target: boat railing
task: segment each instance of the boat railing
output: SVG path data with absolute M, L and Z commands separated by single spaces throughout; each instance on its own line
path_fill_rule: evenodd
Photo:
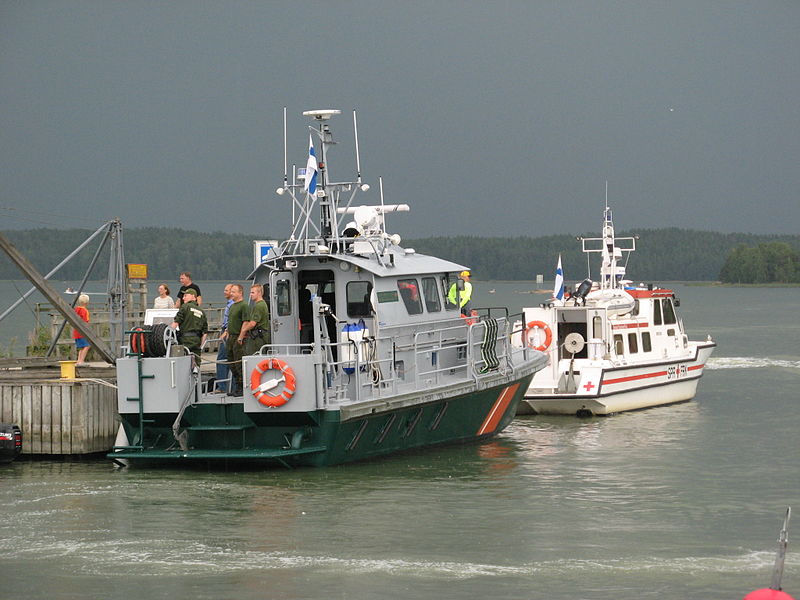
M 440 319 L 431 320 L 427 320 L 419 324 L 427 329 L 446 328 L 451 328 L 458 327 L 462 328 L 462 336 L 466 331 L 467 323 L 465 318 L 461 318 L 460 314 L 454 309 L 445 314 L 446 316 Z M 402 331 L 407 331 L 409 327 L 409 323 L 405 322 L 396 324 L 382 325 L 380 329 L 382 333 Z M 397 333 L 392 334 L 397 336 Z
M 263 346 L 259 353 L 267 355 L 309 355 L 318 352 L 314 362 L 324 389 L 324 404 L 376 399 L 438 386 L 470 381 L 477 381 L 496 372 L 506 373 L 513 368 L 515 360 L 523 357 L 524 351 L 511 347 L 509 333 L 510 321 L 505 318 L 496 319 L 496 337 L 486 336 L 487 321 L 472 320 L 455 323 L 450 318 L 448 326 L 413 333 L 407 337 L 405 344 L 395 336 L 381 335 L 356 341 L 327 342 L 319 345 L 319 351 L 314 344 L 274 344 Z
M 415 385 L 419 387 L 421 385 L 439 385 L 446 374 L 449 381 L 459 378 L 468 379 L 468 345 L 469 326 L 465 324 L 461 324 L 425 332 L 417 332 L 414 337 L 413 346 Z M 438 353 L 444 350 L 455 353 L 457 357 L 463 357 L 463 360 L 458 360 L 453 363 L 440 363 Z
M 475 309 L 479 316 L 483 317 L 492 318 L 502 318 L 509 319 L 509 312 L 507 307 L 479 307 Z M 522 315 L 519 312 L 518 315 Z

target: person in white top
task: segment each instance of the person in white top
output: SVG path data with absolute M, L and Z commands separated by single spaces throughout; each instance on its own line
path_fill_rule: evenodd
M 169 287 L 165 284 L 160 284 L 158 288 L 159 296 L 155 298 L 153 308 L 159 309 L 162 308 L 174 308 L 174 301 L 170 295 Z

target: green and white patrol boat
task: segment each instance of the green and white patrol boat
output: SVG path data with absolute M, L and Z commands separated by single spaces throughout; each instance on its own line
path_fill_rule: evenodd
M 400 236 L 386 234 L 386 215 L 409 210 L 408 205 L 384 205 L 381 185 L 380 203 L 374 207 L 354 203 L 357 195 L 370 189 L 361 179 L 356 116 L 353 112 L 357 174 L 355 181 L 333 182 L 327 162 L 333 142 L 329 121 L 339 110 L 305 111 L 313 123 L 306 170 L 298 169 L 290 182 L 286 157 L 284 163 L 284 182 L 276 194 L 292 201 L 293 225 L 290 237 L 271 250 L 248 278 L 265 286 L 271 314 L 271 343 L 243 359 L 244 397 L 216 393 L 203 381 L 192 357 L 164 327 L 133 335 L 129 355 L 118 360 L 118 407 L 122 422 L 121 433 L 110 459 L 131 462 L 261 461 L 288 467 L 345 463 L 433 445 L 481 440 L 502 431 L 512 420 L 535 372 L 545 367 L 545 354 L 527 347 L 515 348 L 510 344 L 511 324 L 518 319 L 506 311 L 474 309 L 467 318 L 447 297 L 454 285 L 458 295 L 465 287 L 457 275 L 467 267 L 400 247 Z M 284 149 L 286 145 L 286 115 L 284 110 Z M 315 137 L 321 153 L 317 161 Z

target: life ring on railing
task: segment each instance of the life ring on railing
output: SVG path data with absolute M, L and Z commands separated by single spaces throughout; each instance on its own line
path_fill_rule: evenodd
M 251 375 L 251 390 L 256 400 L 263 405 L 269 407 L 279 407 L 284 405 L 293 397 L 296 387 L 296 378 L 293 371 L 286 362 L 276 358 L 270 358 L 260 362 L 253 371 Z M 261 378 L 264 373 L 273 369 L 281 371 L 283 378 L 264 383 L 261 382 Z M 266 395 L 264 386 L 268 383 L 272 383 L 268 389 L 276 386 L 282 379 L 284 382 L 284 389 L 282 393 L 277 395 Z
M 552 331 L 546 323 L 536 320 L 534 320 L 527 323 L 523 336 L 524 338 L 525 345 L 537 351 L 544 351 L 549 347 L 552 341 Z M 531 346 L 528 337 L 528 332 L 535 328 L 542 329 L 545 334 L 545 339 L 543 344 L 535 347 Z

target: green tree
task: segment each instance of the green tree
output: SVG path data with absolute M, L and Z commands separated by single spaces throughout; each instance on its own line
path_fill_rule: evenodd
M 720 271 L 720 280 L 725 283 L 784 283 L 797 282 L 800 274 L 798 253 L 789 243 L 775 241 L 759 243 L 757 246 L 751 247 L 741 244 L 730 251 Z

